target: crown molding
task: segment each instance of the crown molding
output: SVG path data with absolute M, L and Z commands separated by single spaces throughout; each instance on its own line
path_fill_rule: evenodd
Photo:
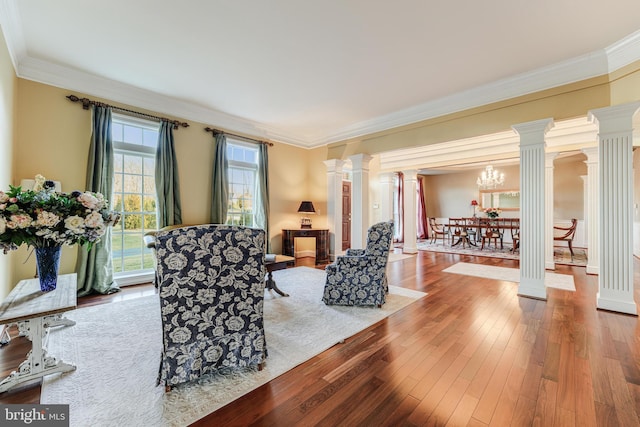
M 3 32 L 5 40 L 14 69 L 16 72 L 22 59 L 27 56 L 26 44 L 22 29 L 20 16 L 15 2 L 8 0 L 0 0 L 0 26 Z
M 50 62 L 30 57 L 26 57 L 21 60 L 17 73 L 19 77 L 54 86 L 103 98 L 128 105 L 211 125 L 230 131 L 247 134 L 260 139 L 266 139 L 306 148 L 307 142 L 280 130 L 258 123 L 189 102 L 130 85 Z
M 0 0 L 0 23 L 15 70 L 18 77 L 111 100 L 136 107 L 216 126 L 230 131 L 309 149 L 349 139 L 361 137 L 378 132 L 501 101 L 602 75 L 609 73 L 640 59 L 640 30 L 630 35 L 604 49 L 532 71 L 477 87 L 432 101 L 354 124 L 330 133 L 308 137 L 301 137 L 285 130 L 226 113 L 183 100 L 136 87 L 36 58 L 29 57 L 23 32 L 19 12 L 15 2 L 11 0 Z
M 480 86 L 407 109 L 401 110 L 388 115 L 357 123 L 331 135 L 324 140 L 326 144 L 362 136 L 394 128 L 488 104 L 505 100 L 583 80 L 608 73 L 607 59 L 605 51 L 601 50 L 529 72 Z M 640 50 L 634 52 L 636 59 L 640 59 Z
M 611 45 L 605 49 L 608 61 L 608 72 L 611 73 L 640 59 L 640 30 L 633 33 Z

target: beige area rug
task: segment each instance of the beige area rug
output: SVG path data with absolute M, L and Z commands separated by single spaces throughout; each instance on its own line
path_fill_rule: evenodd
M 388 263 L 392 263 L 398 261 L 410 258 L 415 256 L 415 254 L 392 253 L 391 253 L 390 252 L 388 260 Z
M 449 242 L 442 243 L 442 239 L 437 242 L 431 243 L 428 241 L 419 241 L 416 247 L 420 250 L 467 255 L 519 260 L 519 252 L 515 253 L 511 252 L 511 244 L 505 244 L 503 249 L 491 247 L 492 248 L 481 250 L 479 244 L 477 247 L 469 246 L 465 248 L 458 246 L 452 247 Z M 585 248 L 574 248 L 574 256 L 572 261 L 570 251 L 565 247 L 554 247 L 554 262 L 558 264 L 578 266 L 587 266 L 587 253 Z
M 487 278 L 491 279 L 509 281 L 519 283 L 520 277 L 520 270 L 515 268 L 482 265 L 478 264 L 460 262 L 453 265 L 442 271 L 444 272 L 465 275 Z M 557 273 L 545 272 L 545 286 L 570 291 L 575 291 L 575 283 L 572 275 L 558 274 Z
M 385 305 L 381 308 L 326 306 L 321 300 L 325 278 L 325 272 L 305 266 L 273 272 L 273 276 L 280 288 L 291 295 L 284 298 L 268 291 L 265 297 L 265 329 L 267 346 L 269 354 L 265 368 L 261 371 L 251 369 L 207 376 L 196 383 L 191 383 L 174 388 L 170 393 L 164 393 L 164 388 L 155 386 L 161 351 L 161 329 L 158 297 L 154 295 L 115 303 L 79 309 L 68 313 L 68 317 L 77 321 L 76 326 L 56 328 L 50 332 L 49 353 L 76 365 L 78 370 L 64 375 L 55 374 L 44 378 L 41 399 L 41 404 L 69 404 L 71 426 L 184 426 L 208 414 L 289 370 L 345 339 L 377 322 L 426 295 L 425 293 L 392 286 Z

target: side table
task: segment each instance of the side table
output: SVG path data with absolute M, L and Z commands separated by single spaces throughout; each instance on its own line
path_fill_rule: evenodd
M 265 289 L 273 290 L 280 295 L 285 297 L 290 296 L 279 289 L 273 279 L 272 272 L 279 270 L 286 269 L 288 264 L 294 262 L 295 258 L 290 256 L 280 255 L 276 255 L 275 260 L 271 261 L 266 261 L 265 266 L 268 273 L 265 285 Z
M 62 317 L 62 313 L 77 308 L 77 285 L 76 274 L 59 275 L 56 290 L 44 293 L 40 291 L 39 279 L 29 279 L 20 281 L 10 293 L 0 306 L 0 324 L 4 325 L 17 323 L 19 331 L 27 337 L 32 343 L 32 348 L 27 355 L 27 359 L 20 364 L 18 370 L 13 372 L 0 382 L 0 393 L 6 391 L 17 384 L 58 372 L 67 372 L 75 370 L 76 366 L 59 360 L 47 354 L 46 343 L 48 336 L 48 328 L 56 326 L 70 326 L 75 325 L 74 321 Z

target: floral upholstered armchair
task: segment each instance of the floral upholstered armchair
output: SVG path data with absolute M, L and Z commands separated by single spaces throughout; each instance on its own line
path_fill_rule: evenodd
M 327 275 L 323 298 L 324 304 L 335 305 L 380 306 L 385 303 L 387 290 L 386 268 L 392 242 L 393 232 L 393 221 L 378 223 L 370 227 L 368 231 L 366 249 L 348 249 L 345 255 L 337 257 L 335 263 L 326 266 Z
M 163 348 L 158 382 L 168 389 L 172 386 L 197 379 L 204 375 L 225 367 L 244 367 L 263 364 L 267 356 L 263 322 L 263 301 L 265 281 L 265 231 L 237 226 L 215 225 L 201 225 L 184 227 L 157 233 L 155 242 L 163 340 Z

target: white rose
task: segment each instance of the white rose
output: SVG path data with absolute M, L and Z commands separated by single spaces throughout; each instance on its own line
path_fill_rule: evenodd
M 84 221 L 82 217 L 76 216 L 71 216 L 65 219 L 65 227 L 70 231 L 75 234 L 83 234 L 84 230 Z

